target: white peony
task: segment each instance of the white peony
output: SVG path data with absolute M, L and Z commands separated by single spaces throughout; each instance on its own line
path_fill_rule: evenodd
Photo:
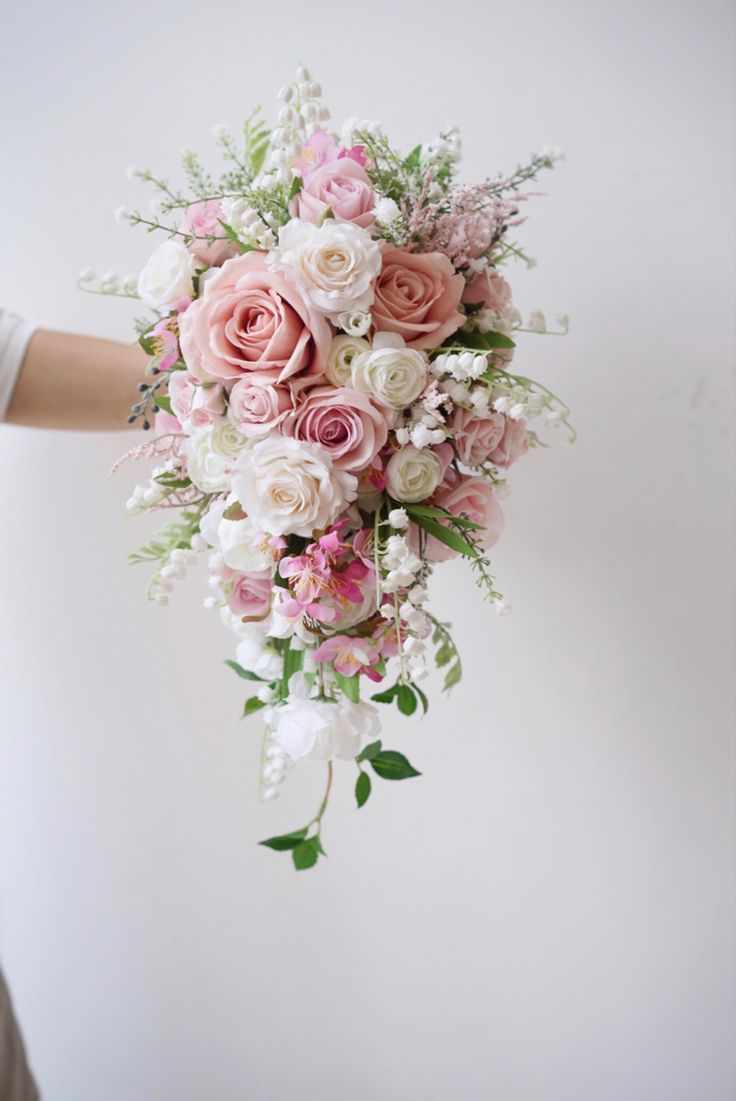
M 272 709 L 267 718 L 275 739 L 293 760 L 307 759 L 324 760 L 335 758 L 353 760 L 359 752 L 363 738 L 369 738 L 379 731 L 379 723 L 376 708 L 366 703 L 355 704 L 345 700 L 333 703 L 308 698 L 308 683 L 302 674 L 294 674 L 289 683 L 289 695 L 287 704 Z
M 267 681 L 278 680 L 283 674 L 283 657 L 268 645 L 268 639 L 254 623 L 243 624 L 239 631 L 240 641 L 236 650 L 236 661 L 245 669 Z
M 232 569 L 251 574 L 257 574 L 265 571 L 272 572 L 274 565 L 274 558 L 269 548 L 264 546 L 265 536 L 262 530 L 249 517 L 238 520 L 221 519 L 218 530 L 219 547 L 226 565 Z
M 325 375 L 337 387 L 352 387 L 352 364 L 355 358 L 362 353 L 370 350 L 370 345 L 367 340 L 349 335 L 338 335 L 333 339 L 329 354 Z
M 403 339 L 398 334 L 380 333 L 375 336 L 372 349 L 361 353 L 352 361 L 352 384 L 354 388 L 369 393 L 382 403 L 397 409 L 402 409 L 412 404 L 427 386 L 428 362 L 426 355 L 419 350 L 407 348 Z
M 443 478 L 443 466 L 437 455 L 429 450 L 418 450 L 412 446 L 408 446 L 393 454 L 386 465 L 386 488 L 391 497 L 400 501 L 412 503 L 420 502 L 431 496 Z
M 279 247 L 270 254 L 268 264 L 287 273 L 293 282 L 297 283 L 314 309 L 335 320 L 342 312 L 367 311 L 374 299 L 374 282 L 381 269 L 381 255 L 379 247 L 365 230 L 351 223 L 328 219 L 319 227 L 295 217 L 279 230 Z
M 290 438 L 275 436 L 261 441 L 237 458 L 232 478 L 232 486 L 245 512 L 265 531 L 273 535 L 294 534 L 311 537 L 315 531 L 327 528 L 357 495 L 357 479 L 352 475 L 333 466 L 330 456 L 320 447 Z
M 158 310 L 169 310 L 180 297 L 194 297 L 193 278 L 195 259 L 183 243 L 172 238 L 159 245 L 150 256 L 138 279 L 137 289 L 140 297 L 148 306 Z

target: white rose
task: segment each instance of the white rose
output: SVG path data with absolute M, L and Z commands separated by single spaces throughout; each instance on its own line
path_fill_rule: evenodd
M 320 227 L 295 218 L 280 229 L 278 249 L 271 253 L 269 264 L 278 269 L 285 270 L 292 280 L 300 286 L 305 296 L 316 310 L 334 319 L 346 311 L 367 311 L 374 299 L 374 282 L 381 269 L 381 255 L 378 245 L 365 230 L 351 223 L 327 219 Z
M 386 488 L 391 497 L 397 500 L 412 503 L 421 501 L 431 496 L 443 477 L 442 463 L 435 453 L 429 450 L 418 450 L 412 446 L 408 446 L 393 454 L 386 465 Z
M 230 489 L 230 476 L 236 459 L 253 442 L 227 421 L 223 420 L 215 426 L 207 426 L 189 437 L 187 444 L 187 471 L 194 485 L 205 493 L 221 492 Z
M 375 336 L 372 350 L 360 353 L 352 362 L 352 384 L 354 388 L 371 394 L 379 401 L 394 408 L 401 409 L 411 405 L 427 386 L 428 362 L 426 355 L 419 350 L 407 348 L 402 338 L 398 334 L 380 333 Z
M 269 548 L 264 548 L 265 535 L 249 517 L 239 520 L 222 519 L 218 528 L 219 545 L 226 565 L 232 569 L 251 574 L 256 574 L 266 571 L 272 572 L 274 560 Z
M 178 298 L 194 296 L 192 277 L 194 270 L 195 259 L 182 242 L 171 238 L 159 245 L 149 258 L 138 279 L 137 289 L 140 297 L 148 306 L 158 310 L 169 310 Z
M 333 339 L 328 358 L 326 373 L 327 378 L 337 387 L 352 387 L 352 365 L 354 358 L 364 352 L 371 351 L 369 341 L 349 335 L 338 335 Z
M 366 703 L 355 704 L 345 700 L 335 703 L 308 698 L 308 685 L 302 674 L 296 674 L 290 679 L 288 703 L 272 710 L 270 722 L 275 739 L 292 759 L 328 760 L 334 758 L 353 760 L 359 752 L 362 740 L 378 733 L 379 725 L 376 708 Z
M 189 437 L 187 444 L 187 472 L 194 485 L 205 493 L 217 493 L 229 489 L 232 459 L 224 456 L 212 447 L 213 429 L 205 429 Z
M 320 447 L 290 438 L 274 436 L 261 441 L 236 460 L 232 481 L 233 489 L 245 512 L 265 531 L 274 535 L 296 534 L 311 538 L 314 531 L 327 528 L 357 495 L 357 478 L 334 467 L 330 456 Z

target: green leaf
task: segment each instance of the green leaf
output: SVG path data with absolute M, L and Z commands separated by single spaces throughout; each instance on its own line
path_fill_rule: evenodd
M 218 218 L 218 222 L 225 231 L 227 237 L 238 249 L 242 253 L 247 253 L 255 249 L 254 245 L 245 244 L 231 226 Z
M 294 865 L 297 870 L 304 870 L 314 866 L 317 862 L 320 852 L 322 851 L 318 834 L 312 837 L 302 841 L 293 848 L 292 857 Z
M 458 661 L 450 667 L 445 677 L 443 688 L 444 691 L 448 691 L 453 687 L 460 682 L 462 675 L 462 668 L 460 662 Z
M 372 695 L 371 699 L 375 702 L 390 704 L 394 699 L 398 693 L 400 685 L 396 684 L 381 692 Z
M 283 675 L 283 693 L 285 697 L 288 693 L 289 681 L 293 674 L 300 671 L 302 667 L 304 652 L 301 650 L 293 649 L 289 638 L 288 637 L 283 640 L 283 648 L 282 652 L 284 660 Z
M 469 558 L 477 558 L 479 553 L 457 532 L 434 519 L 412 513 L 408 507 L 407 511 L 415 522 L 430 534 L 452 549 Z
M 404 755 L 396 751 L 385 750 L 370 759 L 371 766 L 379 777 L 389 780 L 398 780 L 415 777 L 421 775 L 410 763 Z
M 413 714 L 417 708 L 417 699 L 412 688 L 408 684 L 403 684 L 399 686 L 397 698 L 398 707 L 401 713 L 408 716 Z
M 233 670 L 240 678 L 250 681 L 255 681 L 263 683 L 263 679 L 252 672 L 243 668 L 235 661 L 227 658 L 224 663 Z
M 303 180 L 301 176 L 295 176 L 292 180 L 288 195 L 289 200 L 295 198 L 301 190 L 303 186 Z
M 413 504 L 405 506 L 408 513 L 414 517 L 431 518 L 435 518 L 445 520 L 450 520 L 455 524 L 473 530 L 484 530 L 484 526 L 476 523 L 463 516 L 458 516 L 445 509 L 439 508 L 435 506 Z
M 276 851 L 285 851 L 293 849 L 299 845 L 306 836 L 307 830 L 307 826 L 291 833 L 283 835 L 278 835 L 259 842 L 258 844 L 269 848 Z
M 417 685 L 413 685 L 414 690 L 420 701 L 422 705 L 423 709 L 423 714 L 427 714 L 429 703 L 428 699 L 426 695 Z
M 512 339 L 504 334 L 492 331 L 483 333 L 477 330 L 469 332 L 458 331 L 444 343 L 442 347 L 460 347 L 467 349 L 481 351 L 490 351 L 496 349 L 514 349 L 516 345 Z
M 404 159 L 402 163 L 402 168 L 408 172 L 412 171 L 419 167 L 421 159 L 421 154 L 422 146 L 417 144 Z
M 360 702 L 360 691 L 359 676 L 357 673 L 349 677 L 342 674 L 335 670 L 335 676 L 337 685 L 343 693 L 351 702 L 356 703 Z
M 256 696 L 248 698 L 244 706 L 243 717 L 247 717 L 265 707 L 267 705 Z
M 168 414 L 173 415 L 170 398 L 168 396 L 157 394 L 154 399 L 154 403 L 162 410 Z
M 381 749 L 381 741 L 378 740 L 367 745 L 357 757 L 357 762 L 369 761 L 379 753 Z
M 370 776 L 367 772 L 361 770 L 357 779 L 355 789 L 355 794 L 358 808 L 362 807 L 367 801 L 371 793 L 372 786 Z

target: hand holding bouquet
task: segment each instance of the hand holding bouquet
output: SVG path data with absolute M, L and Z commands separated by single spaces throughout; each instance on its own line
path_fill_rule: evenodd
M 130 453 L 155 462 L 151 478 L 133 491 L 128 511 L 173 510 L 179 516 L 132 559 L 153 565 L 149 596 L 166 605 L 174 584 L 200 554 L 208 556 L 209 606 L 217 609 L 237 640 L 232 668 L 251 687 L 244 714 L 261 713 L 264 723 L 261 781 L 262 798 L 272 800 L 294 761 L 326 761 L 328 790 L 310 824 L 262 844 L 291 852 L 296 868 L 312 867 L 323 852 L 321 830 L 336 758 L 357 762 L 356 800 L 361 807 L 371 794 L 372 776 L 395 781 L 419 775 L 404 755 L 381 745 L 379 706 L 395 706 L 408 716 L 429 706 L 422 687 L 429 653 L 444 670 L 448 690 L 460 679 L 461 664 L 448 630 L 428 609 L 428 582 L 436 563 L 460 555 L 474 571 L 481 593 L 503 612 L 488 554 L 504 528 L 500 498 L 508 468 L 539 442 L 532 420 L 569 428 L 567 409 L 547 388 L 516 372 L 516 334 L 548 331 L 539 311 L 524 326 L 502 269 L 525 254 L 512 239 L 526 182 L 554 163 L 555 153 L 542 153 L 512 175 L 469 186 L 456 181 L 460 139 L 454 128 L 404 154 L 392 147 L 379 124 L 351 119 L 333 133 L 317 86 L 303 68 L 281 93 L 277 128 L 270 132 L 256 112 L 245 122 L 242 143 L 220 126 L 215 131 L 227 168 L 215 182 L 190 150 L 182 152 L 187 194 L 145 171 L 134 174 L 157 190 L 152 215 L 120 210 L 119 217 L 165 235 L 136 280 L 104 276 L 99 290 L 140 298 L 154 315 L 140 322 L 139 339 L 152 361 L 131 415 L 149 429 L 155 417 L 155 438 Z

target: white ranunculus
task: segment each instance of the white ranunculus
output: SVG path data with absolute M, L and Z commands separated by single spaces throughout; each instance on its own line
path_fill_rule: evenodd
M 367 231 L 351 223 L 328 219 L 319 227 L 295 217 L 279 230 L 279 247 L 271 253 L 269 263 L 276 268 L 287 272 L 292 281 L 298 284 L 314 309 L 334 319 L 346 311 L 367 311 L 374 299 L 374 282 L 381 269 L 381 254 L 378 246 Z
M 327 528 L 357 495 L 357 479 L 352 475 L 334 467 L 328 453 L 318 446 L 286 437 L 274 436 L 262 440 L 236 460 L 232 480 L 233 489 L 244 510 L 264 531 L 274 535 L 297 534 L 310 538 L 315 531 Z
M 232 569 L 251 574 L 256 574 L 273 569 L 274 559 L 270 549 L 263 547 L 265 537 L 263 532 L 249 517 L 239 520 L 222 519 L 218 528 L 218 537 L 220 549 L 226 565 Z
M 194 485 L 205 493 L 218 493 L 229 489 L 232 458 L 225 456 L 212 446 L 213 429 L 209 428 L 190 436 L 187 443 L 187 472 Z
M 275 739 L 292 759 L 328 760 L 334 758 L 353 760 L 359 752 L 363 738 L 369 738 L 378 732 L 379 724 L 376 708 L 366 703 L 355 704 L 345 700 L 335 703 L 310 699 L 308 695 L 308 685 L 302 674 L 296 674 L 290 679 L 288 703 L 271 710 L 269 721 Z
M 325 375 L 336 387 L 352 387 L 352 362 L 359 355 L 370 350 L 371 346 L 367 340 L 349 335 L 337 335 L 333 340 L 330 349 Z
M 354 388 L 372 394 L 378 401 L 397 409 L 402 409 L 412 404 L 426 387 L 428 374 L 428 361 L 426 355 L 419 350 L 407 348 L 402 338 L 398 334 L 380 333 L 375 336 L 372 349 L 361 353 L 352 361 L 352 384 Z
M 245 669 L 268 681 L 278 680 L 283 674 L 283 657 L 268 645 L 268 639 L 261 629 L 254 624 L 244 624 L 239 631 L 240 641 L 236 650 L 236 661 Z
M 148 306 L 158 310 L 169 310 L 177 300 L 183 297 L 194 297 L 193 278 L 195 259 L 183 243 L 175 239 L 170 239 L 159 245 L 150 256 L 138 279 L 137 289 L 140 297 Z
M 428 449 L 418 450 L 410 445 L 393 454 L 386 465 L 386 488 L 391 497 L 402 502 L 414 503 L 422 501 L 431 496 L 443 478 L 443 465 L 435 453 Z

